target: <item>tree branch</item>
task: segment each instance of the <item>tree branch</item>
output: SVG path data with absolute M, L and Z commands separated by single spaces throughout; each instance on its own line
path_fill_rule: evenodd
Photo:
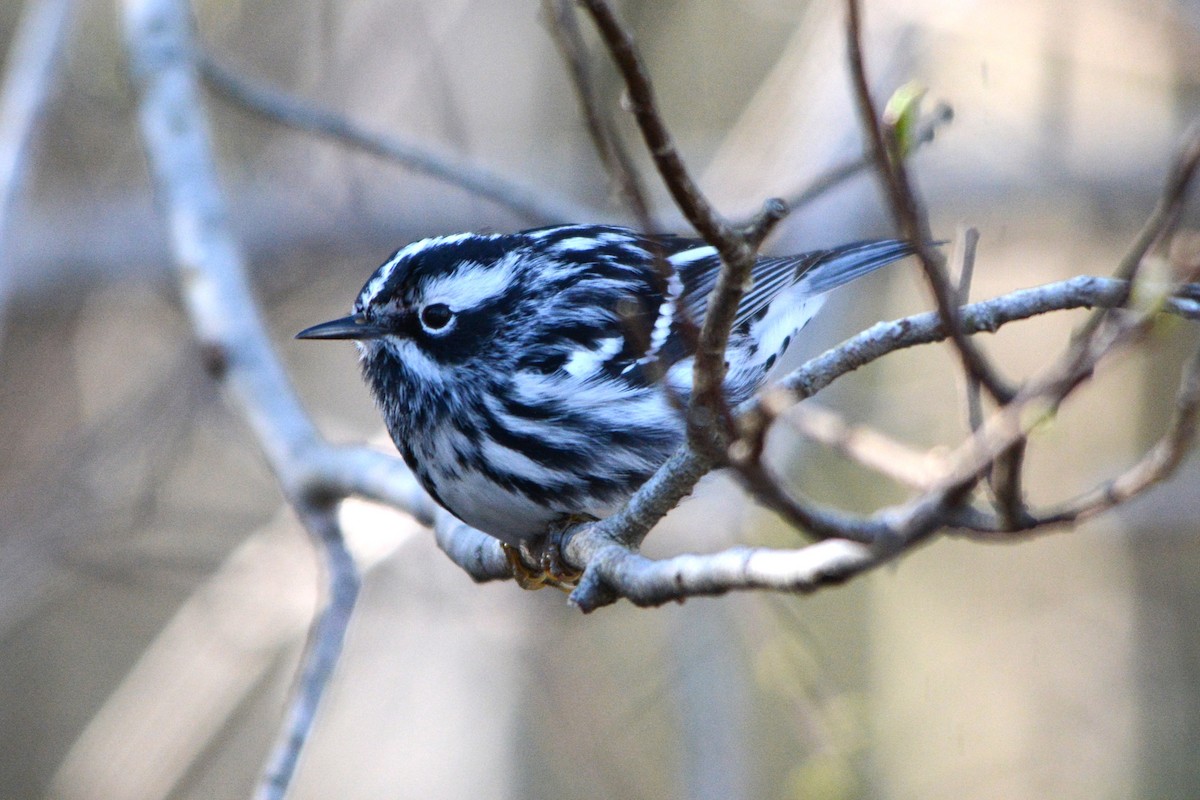
M 975 378 L 998 403 L 1008 402 L 1016 391 L 1005 384 L 984 355 L 961 329 L 956 294 L 947 277 L 944 258 L 933 248 L 933 240 L 923 208 L 915 196 L 902 155 L 888 143 L 871 94 L 862 51 L 859 0 L 847 0 L 847 53 L 851 78 L 862 123 L 878 173 L 884 185 L 895 222 L 903 237 L 910 241 L 931 289 L 939 312 L 945 320 L 965 372 Z
M 446 153 L 440 153 L 428 147 L 368 130 L 343 116 L 281 92 L 258 85 L 222 65 L 211 54 L 201 53 L 198 61 L 203 77 L 217 94 L 249 111 L 291 128 L 327 138 L 438 179 L 496 203 L 533 222 L 540 224 L 571 222 L 594 217 L 594 210 L 563 198 L 556 198 L 551 190 L 526 184 L 503 176 L 483 166 Z
M 787 214 L 781 201 L 768 201 L 760 214 L 744 229 L 735 229 L 714 209 L 691 176 L 658 109 L 650 77 L 638 53 L 631 33 L 622 25 L 606 0 L 581 0 L 594 21 L 624 81 L 631 108 L 649 152 L 667 188 L 687 220 L 707 243 L 716 249 L 723 264 L 709 299 L 694 358 L 693 385 L 688 416 L 688 437 L 694 448 L 713 461 L 723 460 L 725 443 L 732 431 L 732 421 L 724 395 L 725 353 L 732 324 L 743 293 L 748 288 L 759 245 L 773 226 Z
M 250 292 L 243 257 L 230 229 L 227 209 L 217 181 L 210 138 L 191 55 L 194 51 L 188 10 L 179 0 L 126 0 L 123 4 L 126 41 L 137 95 L 139 120 L 156 191 L 170 221 L 170 240 L 180 288 L 209 373 L 222 384 L 231 402 L 250 426 L 282 490 L 323 555 L 330 591 L 303 656 L 301 674 L 286 720 L 259 793 L 262 798 L 282 798 L 290 784 L 320 699 L 339 654 L 358 589 L 358 573 L 344 545 L 336 517 L 335 495 L 316 480 L 314 462 L 338 463 L 304 412 L 270 344 Z M 356 480 L 364 489 L 374 484 L 369 474 Z

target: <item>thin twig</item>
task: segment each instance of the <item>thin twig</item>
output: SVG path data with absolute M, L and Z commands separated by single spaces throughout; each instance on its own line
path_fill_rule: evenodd
M 1114 277 L 1128 282 L 1128 291 L 1132 292 L 1143 261 L 1155 244 L 1163 241 L 1173 229 L 1177 222 L 1200 163 L 1200 120 L 1190 126 L 1183 138 L 1183 142 L 1176 154 L 1158 201 L 1114 272 Z M 1094 312 L 1073 336 L 1077 340 L 1091 337 L 1112 311 L 1106 308 Z M 1123 307 L 1129 302 L 1129 295 L 1116 307 Z
M 1014 530 L 1021 526 L 1021 521 L 1027 513 L 1023 499 L 1022 476 L 1027 440 L 1022 438 L 1010 448 L 999 455 L 993 468 L 988 471 L 987 478 L 995 506 L 1003 523 Z M 951 264 L 958 276 L 956 291 L 959 305 L 964 305 L 968 302 L 979 235 L 975 228 L 966 228 L 956 237 L 954 249 L 951 256 Z M 969 426 L 973 432 L 978 430 L 983 420 L 983 412 L 980 381 L 976 375 L 964 374 Z
M 791 215 L 801 208 L 808 205 L 849 180 L 875 167 L 875 160 L 869 152 L 837 163 L 809 181 L 800 188 L 783 196 L 782 201 Z M 953 120 L 953 110 L 947 103 L 939 102 L 928 114 L 924 114 L 910 142 L 911 152 L 915 152 L 921 147 L 932 142 L 939 131 Z M 753 223 L 753 217 L 734 224 L 738 227 L 744 227 Z
M 1077 522 L 1099 514 L 1127 501 L 1170 477 L 1182 462 L 1184 457 L 1195 440 L 1200 399 L 1200 350 L 1197 350 L 1185 367 L 1172 416 L 1163 434 L 1139 461 L 1124 472 L 1089 492 L 1043 515 L 1037 522 L 1043 525 L 1058 525 Z
M 1002 404 L 1011 399 L 1016 391 L 1006 384 L 972 340 L 962 330 L 954 290 L 947 277 L 944 258 L 934 249 L 927 219 L 912 187 L 903 158 L 889 146 L 870 90 L 861 43 L 861 26 L 858 0 L 847 0 L 847 54 L 855 98 L 862 123 L 878 173 L 886 189 L 886 194 L 897 226 L 903 236 L 910 241 L 932 291 L 939 312 L 945 320 L 965 372 L 976 377 L 994 399 Z
M 626 85 L 630 107 L 645 140 L 648 151 L 676 203 L 689 222 L 704 239 L 718 249 L 724 259 L 729 260 L 741 255 L 739 248 L 743 245 L 736 233 L 710 204 L 689 172 L 659 111 L 652 82 L 637 50 L 632 36 L 619 20 L 606 0 L 582 0 L 584 6 L 592 17 Z
M 204 78 L 217 93 L 250 111 L 289 127 L 324 137 L 391 161 L 459 187 L 502 206 L 531 221 L 543 224 L 579 221 L 594 218 L 595 210 L 562 198 L 555 198 L 552 191 L 543 187 L 534 187 L 501 175 L 483 166 L 447 153 L 438 152 L 428 147 L 368 130 L 343 116 L 282 92 L 258 85 L 222 65 L 211 54 L 201 53 L 198 63 Z
M 749 284 L 758 246 L 771 228 L 787 211 L 779 202 L 767 202 L 762 212 L 743 230 L 731 226 L 709 202 L 689 172 L 658 109 L 652 82 L 630 34 L 605 0 L 582 0 L 623 78 L 632 110 L 650 155 L 677 206 L 703 239 L 718 252 L 723 265 L 710 295 L 693 362 L 693 385 L 688 418 L 688 437 L 694 448 L 713 461 L 723 459 L 724 443 L 732 431 L 732 418 L 724 396 L 725 352 L 729 335 L 742 296 Z
M 649 233 L 657 232 L 657 228 L 636 165 L 619 137 L 614 130 L 597 94 L 588 64 L 585 45 L 579 28 L 573 0 L 544 0 L 543 7 L 552 36 L 567 67 L 588 132 L 594 148 L 625 202 L 631 210 L 640 230 Z
M 955 238 L 950 262 L 958 277 L 956 291 L 958 306 L 968 305 L 970 298 L 970 291 L 974 273 L 975 254 L 979 236 L 978 231 L 971 226 L 961 230 Z M 968 424 L 971 431 L 976 431 L 983 422 L 983 407 L 979 379 L 971 373 L 964 373 L 964 379 Z

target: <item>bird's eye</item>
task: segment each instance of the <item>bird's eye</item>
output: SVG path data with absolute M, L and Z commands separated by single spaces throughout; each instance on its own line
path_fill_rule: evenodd
M 435 303 L 424 307 L 420 313 L 420 319 L 423 326 L 429 330 L 438 330 L 444 328 L 452 319 L 453 313 L 447 305 L 442 303 Z

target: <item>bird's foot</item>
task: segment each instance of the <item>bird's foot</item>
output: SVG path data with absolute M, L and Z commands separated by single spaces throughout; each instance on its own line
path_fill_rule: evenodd
M 530 546 L 529 542 L 523 542 L 518 546 L 501 543 L 502 549 L 512 569 L 514 579 L 521 588 L 528 590 L 537 590 L 551 586 L 569 594 L 578 583 L 584 573 L 572 567 L 563 560 L 561 550 L 561 537 L 566 530 L 579 523 L 594 520 L 591 516 L 569 515 L 554 525 L 536 548 Z M 529 564 L 538 564 L 536 569 Z

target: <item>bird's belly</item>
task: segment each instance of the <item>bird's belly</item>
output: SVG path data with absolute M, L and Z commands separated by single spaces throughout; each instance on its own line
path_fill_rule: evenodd
M 452 478 L 444 479 L 431 487 L 447 509 L 464 522 L 505 542 L 514 545 L 543 536 L 549 527 L 562 513 L 532 500 L 519 492 L 510 490 L 479 472 L 465 471 Z

